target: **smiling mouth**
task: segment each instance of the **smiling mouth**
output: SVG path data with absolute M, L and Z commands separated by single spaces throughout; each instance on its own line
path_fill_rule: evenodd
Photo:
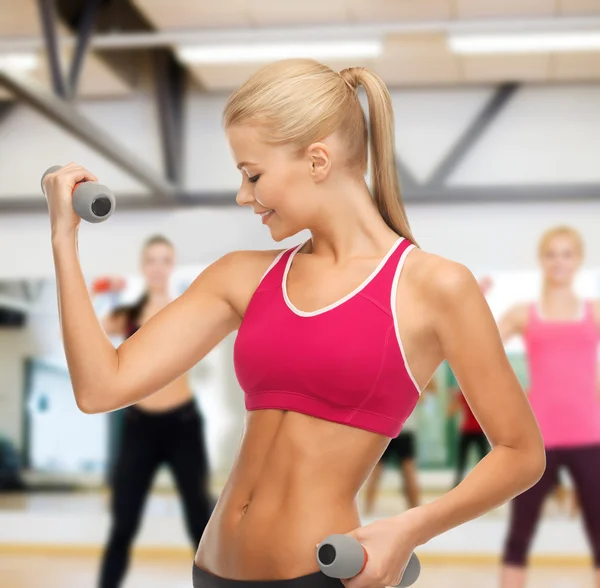
M 270 210 L 262 213 L 260 213 L 261 218 L 263 222 L 271 216 L 274 212 L 274 210 Z

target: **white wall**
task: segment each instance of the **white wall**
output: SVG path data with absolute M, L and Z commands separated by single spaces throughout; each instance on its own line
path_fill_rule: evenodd
M 0 128 L 0 197 L 36 197 L 42 199 L 40 184 L 41 175 L 50 166 L 56 164 L 64 165 L 73 160 L 87 167 L 118 192 L 134 195 L 148 193 L 146 188 L 104 157 L 29 107 L 19 105 Z M 153 101 L 142 95 L 130 100 L 84 102 L 78 108 L 82 113 L 134 154 L 144 163 L 160 170 L 162 164 L 156 114 Z
M 600 266 L 600 202 L 588 202 L 506 205 L 501 204 L 408 206 L 408 215 L 419 244 L 426 250 L 464 263 L 473 269 L 508 268 L 519 269 L 532 268 L 535 263 L 535 244 L 542 231 L 553 224 L 567 222 L 578 228 L 583 234 L 587 244 L 589 265 Z M 148 235 L 155 232 L 165 233 L 177 245 L 179 261 L 185 264 L 209 263 L 231 250 L 274 248 L 300 242 L 302 235 L 278 244 L 271 240 L 268 231 L 250 211 L 232 208 L 216 209 L 193 208 L 169 212 L 121 212 L 102 225 L 83 225 L 80 231 L 80 256 L 84 273 L 89 276 L 108 274 L 130 274 L 137 271 L 139 247 Z M 0 279 L 23 277 L 52 276 L 54 272 L 47 217 L 42 214 L 30 215 L 0 215 L 0 275 Z
M 600 85 L 529 87 L 520 90 L 483 139 L 450 180 L 455 185 L 555 182 L 600 182 L 600 132 Z M 600 219 L 597 203 L 564 203 L 560 204 L 516 205 L 409 205 L 409 216 L 423 247 L 474 267 L 481 265 L 523 267 L 533 264 L 532 250 L 537 235 L 549 224 L 566 221 L 581 229 L 590 247 L 590 263 L 599 264 L 595 225 Z M 107 223 L 81 228 L 81 257 L 86 274 L 135 272 L 139 245 L 151 232 L 165 232 L 177 243 L 182 263 L 205 263 L 233 249 L 273 247 L 266 231 L 248 212 L 230 208 L 145 212 L 118 211 Z M 0 198 L 39 195 L 39 175 L 49 164 L 74 159 L 89 167 L 118 193 L 143 193 L 143 188 L 105 160 L 25 107 L 20 107 L 0 129 Z M 393 91 L 398 152 L 418 179 L 425 180 L 491 94 L 488 88 L 430 91 Z M 232 162 L 221 127 L 221 112 L 226 96 L 191 93 L 187 101 L 185 183 L 190 190 L 236 190 L 240 176 Z M 48 275 L 53 273 L 47 214 L 0 215 L 0 278 Z M 149 96 L 138 96 L 131 101 L 84 103 L 83 111 L 155 169 L 162 168 L 154 104 Z
M 562 183 L 598 182 L 600 178 L 599 154 L 600 150 L 600 85 L 578 85 L 553 87 L 530 87 L 518 92 L 480 142 L 454 174 L 450 183 L 456 185 Z

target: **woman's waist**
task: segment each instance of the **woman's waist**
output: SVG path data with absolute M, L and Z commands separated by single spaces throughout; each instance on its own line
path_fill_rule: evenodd
M 318 570 L 315 556 L 316 544 L 332 533 L 346 533 L 360 526 L 360 519 L 356 502 L 350 499 L 334 500 L 332 496 L 304 493 L 282 496 L 270 496 L 258 494 L 244 504 L 233 498 L 229 500 L 220 500 L 205 531 L 196 556 L 196 563 L 202 568 L 217 575 L 238 579 L 278 579 L 298 577 Z
M 175 410 L 193 402 L 193 393 L 186 377 L 181 377 L 147 398 L 137 403 L 135 408 L 146 413 L 165 413 Z
M 135 422 L 159 423 L 162 422 L 177 422 L 182 420 L 186 420 L 202 418 L 195 400 L 193 396 L 189 395 L 183 395 L 180 397 L 171 397 L 167 400 L 171 402 L 158 403 L 148 406 L 144 403 L 140 403 L 128 407 L 125 411 L 128 420 Z

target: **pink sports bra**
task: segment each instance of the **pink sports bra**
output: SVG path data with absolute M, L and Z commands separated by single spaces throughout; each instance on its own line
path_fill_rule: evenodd
M 234 361 L 237 378 L 245 394 L 246 410 L 273 409 L 288 410 L 378 433 L 390 437 L 396 437 L 418 401 L 420 390 L 407 364 L 397 325 L 395 304 L 398 279 L 408 252 L 416 246 L 400 237 L 378 266 L 362 284 L 338 302 L 313 312 L 304 312 L 297 309 L 288 298 L 286 288 L 287 276 L 295 255 L 303 244 L 279 254 L 263 277 L 248 306 L 237 336 L 234 349 Z

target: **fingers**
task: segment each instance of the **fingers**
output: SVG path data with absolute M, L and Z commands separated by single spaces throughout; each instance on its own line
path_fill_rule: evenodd
M 88 170 L 82 166 L 73 162 L 72 162 L 54 172 L 47 174 L 44 178 L 43 182 L 44 190 L 47 191 L 49 186 L 67 186 L 71 188 L 75 187 L 76 184 L 85 181 L 90 181 L 97 182 L 98 178 Z
M 364 578 L 360 578 L 360 574 L 352 579 L 341 580 L 342 584 L 347 588 L 365 588 L 371 584 L 367 584 L 364 583 Z

